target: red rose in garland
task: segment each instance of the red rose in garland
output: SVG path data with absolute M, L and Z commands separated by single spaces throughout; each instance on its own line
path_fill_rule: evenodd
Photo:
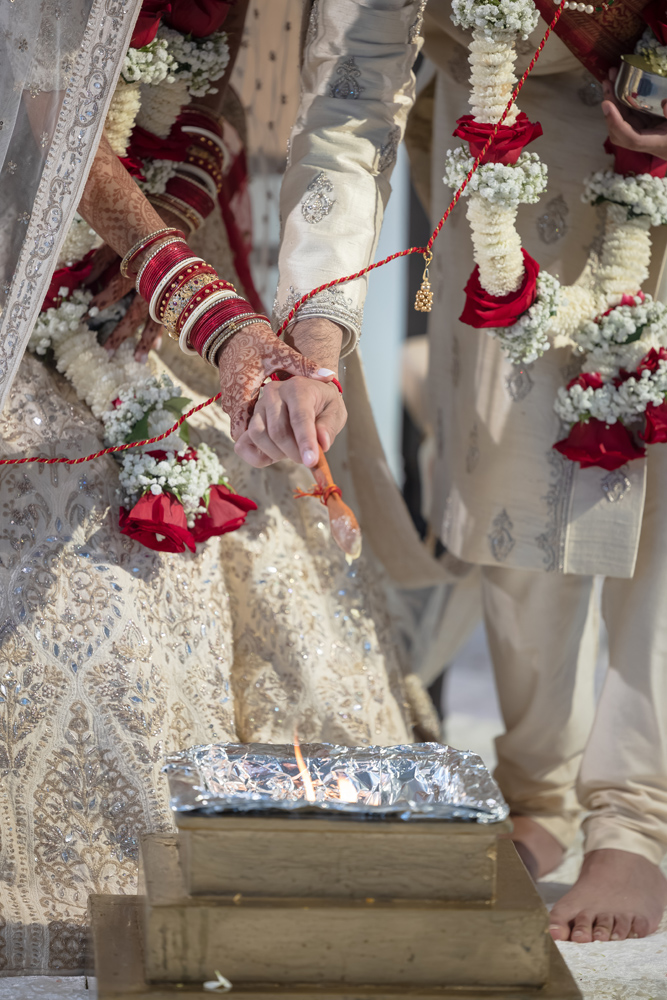
M 121 532 L 136 540 L 150 549 L 168 552 L 184 552 L 186 547 L 195 552 L 195 541 L 188 526 L 184 508 L 178 499 L 170 493 L 162 493 L 155 495 L 149 491 L 143 495 L 129 512 L 122 508 L 120 510 L 119 524 Z
M 166 20 L 170 27 L 184 34 L 189 34 L 197 38 L 206 37 L 220 30 L 228 14 L 232 4 L 221 0 L 171 0 L 171 12 Z
M 520 112 L 513 126 L 501 125 L 488 151 L 481 161 L 481 165 L 490 162 L 506 164 L 515 164 L 523 149 L 530 143 L 543 134 L 541 123 L 532 123 L 524 112 Z M 466 115 L 457 120 L 458 126 L 453 135 L 468 142 L 470 154 L 476 158 L 482 151 L 489 137 L 493 133 L 495 125 L 476 121 L 472 115 Z
M 648 404 L 645 413 L 646 422 L 644 430 L 640 437 L 648 444 L 667 443 L 667 400 L 658 406 L 652 403 Z
M 171 3 L 166 0 L 143 0 L 140 12 L 136 22 L 130 44 L 132 48 L 141 48 L 151 43 L 156 37 L 163 16 L 171 11 Z
M 598 467 L 612 471 L 632 460 L 644 457 L 646 450 L 635 445 L 626 427 L 618 421 L 614 424 L 607 424 L 595 418 L 591 418 L 586 422 L 578 422 L 572 428 L 567 438 L 556 443 L 553 447 L 567 458 L 580 464 L 581 468 Z
M 660 360 L 667 360 L 667 349 L 662 347 L 658 350 L 652 348 L 643 358 L 636 371 L 637 377 L 641 377 L 641 373 L 646 370 L 652 373 L 657 372 Z
M 79 261 L 70 266 L 62 267 L 53 273 L 47 294 L 42 305 L 42 310 L 50 308 L 56 308 L 62 303 L 61 289 L 66 287 L 68 296 L 75 289 L 84 285 L 93 270 L 95 250 L 91 250 Z
M 604 383 L 600 373 L 581 373 L 580 375 L 572 379 L 567 385 L 567 390 L 578 384 L 583 389 L 591 388 L 595 390 L 603 387 Z
M 477 329 L 490 328 L 505 328 L 513 325 L 519 318 L 535 302 L 537 277 L 540 269 L 538 264 L 526 251 L 522 250 L 525 268 L 524 278 L 518 290 L 503 297 L 494 297 L 482 288 L 479 278 L 479 267 L 476 266 L 465 288 L 466 303 L 459 320 Z
M 257 504 L 250 499 L 235 493 L 222 484 L 210 486 L 207 506 L 202 505 L 202 513 L 197 515 L 192 532 L 195 542 L 203 542 L 213 536 L 221 535 L 236 530 L 242 526 L 249 511 L 257 509 Z

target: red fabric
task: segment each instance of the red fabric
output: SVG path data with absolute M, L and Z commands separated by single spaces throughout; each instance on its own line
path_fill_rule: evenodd
M 233 4 L 222 0 L 171 0 L 171 12 L 166 20 L 171 27 L 184 34 L 190 34 L 198 38 L 209 36 L 221 28 Z
M 221 484 L 210 486 L 207 509 L 202 501 L 202 513 L 197 514 L 192 534 L 196 542 L 205 542 L 208 538 L 235 531 L 244 524 L 248 512 L 257 509 L 256 503 L 250 499 L 230 491 L 227 487 Z
M 149 492 L 142 496 L 129 512 L 122 508 L 120 510 L 119 523 L 120 531 L 152 550 L 171 552 L 183 552 L 186 547 L 195 552 L 195 541 L 188 527 L 184 509 L 180 501 L 170 493 L 155 495 Z
M 663 0 L 654 0 L 641 11 L 641 16 L 645 23 L 650 27 L 662 46 L 667 45 L 667 3 Z
M 146 46 L 155 39 L 163 16 L 171 10 L 171 3 L 166 0 L 143 0 L 140 12 L 135 25 L 130 45 L 134 48 L 140 48 Z
M 187 148 L 191 145 L 192 141 L 190 136 L 182 132 L 178 120 L 172 128 L 169 137 L 163 139 L 138 126 L 134 127 L 130 144 L 128 148 L 128 155 L 139 160 L 148 159 L 163 159 L 178 162 L 185 162 Z
M 503 328 L 511 326 L 533 303 L 536 297 L 536 283 L 540 265 L 523 249 L 525 272 L 521 287 L 515 292 L 503 297 L 494 297 L 483 289 L 479 280 L 479 267 L 476 266 L 465 288 L 466 303 L 459 320 L 477 329 L 498 327 Z
M 658 406 L 651 404 L 648 405 L 645 413 L 646 421 L 644 432 L 639 436 L 648 444 L 667 443 L 667 401 L 664 402 Z
M 649 174 L 658 178 L 664 178 L 667 174 L 667 160 L 645 153 L 630 150 L 614 145 L 608 137 L 604 144 L 604 149 L 610 155 L 614 155 L 614 170 L 618 173 L 626 175 L 631 174 Z
M 506 164 L 515 164 L 524 147 L 543 134 L 541 123 L 531 123 L 526 114 L 520 112 L 513 126 L 501 125 L 488 151 L 480 162 L 484 164 L 490 162 Z M 458 126 L 453 135 L 468 142 L 470 154 L 476 158 L 482 151 L 489 137 L 493 132 L 495 125 L 475 121 L 473 115 L 465 115 L 457 120 Z
M 71 267 L 64 267 L 54 272 L 45 298 L 42 306 L 42 310 L 53 307 L 58 307 L 62 301 L 62 297 L 59 293 L 61 288 L 66 287 L 70 293 L 75 289 L 83 285 L 92 271 L 95 251 L 93 250 L 88 252 L 84 258 Z
M 599 467 L 612 471 L 632 460 L 644 457 L 645 449 L 635 445 L 630 434 L 623 424 L 619 422 L 608 425 L 594 417 L 585 422 L 578 422 L 572 428 L 567 438 L 556 443 L 553 448 L 572 461 L 578 462 L 581 468 Z
M 558 22 L 555 32 L 587 69 L 600 81 L 606 79 L 611 68 L 619 65 L 621 55 L 632 53 L 636 42 L 646 28 L 641 13 L 647 6 L 647 0 L 615 0 L 615 4 L 606 11 L 597 12 L 593 15 L 565 9 Z M 535 4 L 544 20 L 550 24 L 557 9 L 552 0 L 535 0 Z M 602 6 L 602 0 L 592 0 L 596 6 Z

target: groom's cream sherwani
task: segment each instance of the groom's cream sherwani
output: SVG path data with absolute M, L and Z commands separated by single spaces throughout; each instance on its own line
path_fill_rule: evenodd
M 667 645 L 663 601 L 667 588 L 667 447 L 653 446 L 647 459 L 630 463 L 617 471 L 581 470 L 552 450 L 562 433 L 552 407 L 556 392 L 576 371 L 568 349 L 552 350 L 532 365 L 510 365 L 495 340 L 458 322 L 464 300 L 463 289 L 474 265 L 466 214 L 459 205 L 436 241 L 432 272 L 435 300 L 429 328 L 431 395 L 437 446 L 432 524 L 452 555 L 481 567 L 484 614 L 507 732 L 498 741 L 498 781 L 515 812 L 534 815 L 565 844 L 578 824 L 579 802 L 588 810 L 586 850 L 613 846 L 659 861 L 667 843 L 667 700 L 663 693 Z M 391 165 L 413 95 L 410 65 L 417 52 L 425 4 L 407 0 L 314 0 L 304 52 L 304 93 L 281 202 L 284 223 L 277 314 L 283 317 L 296 293 L 367 265 L 374 254 Z M 553 36 L 521 95 L 520 108 L 544 126 L 544 137 L 533 146 L 549 167 L 549 190 L 538 205 L 520 208 L 519 225 L 526 250 L 566 285 L 576 280 L 601 231 L 598 212 L 580 202 L 583 177 L 610 164 L 601 146 L 607 133 L 601 111 L 601 88 Z M 444 156 L 457 118 L 468 111 L 466 37 L 451 26 L 448 0 L 430 0 L 423 29 L 427 52 L 437 67 L 432 143 L 431 212 L 434 225 L 452 196 L 442 183 Z M 348 328 L 348 349 L 358 334 L 365 284 L 358 281 L 308 307 Z M 610 667 L 593 722 L 598 613 L 593 575 L 605 576 L 602 606 L 609 634 Z M 659 295 L 665 242 L 662 230 L 654 232 L 653 272 L 644 290 Z M 518 54 L 519 71 L 527 63 L 545 29 L 542 23 Z M 349 429 L 353 463 L 359 426 Z M 356 477 L 363 512 L 365 488 Z

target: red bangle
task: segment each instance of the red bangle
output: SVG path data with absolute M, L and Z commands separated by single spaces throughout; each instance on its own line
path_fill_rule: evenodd
M 204 218 L 211 214 L 215 206 L 213 201 L 209 195 L 202 189 L 190 183 L 182 177 L 174 176 L 168 182 L 166 188 L 166 193 L 179 199 L 184 202 L 197 212 Z
M 197 294 L 187 305 L 180 316 L 178 322 L 178 329 L 181 330 L 189 318 L 191 314 L 204 300 L 209 295 L 215 290 L 229 290 L 235 292 L 233 286 L 219 278 L 220 286 L 216 282 L 212 283 L 218 287 L 214 288 L 207 286 L 200 290 Z M 227 301 L 230 303 L 242 302 L 247 309 L 249 306 L 245 301 L 231 296 Z
M 218 120 L 203 113 L 192 109 L 186 109 L 179 114 L 178 123 L 180 127 L 189 125 L 205 129 L 215 134 L 221 139 L 223 135 L 223 130 Z
M 181 262 L 185 264 L 188 260 L 192 260 L 195 256 L 185 242 L 167 245 L 162 249 L 158 250 L 152 258 L 147 262 L 139 273 L 138 282 L 138 289 L 141 295 L 149 302 L 161 281 L 172 267 Z
M 159 299 L 154 305 L 154 311 L 159 320 L 162 320 L 166 309 L 171 301 L 178 293 L 181 288 L 198 275 L 209 275 L 212 283 L 218 278 L 217 272 L 208 264 L 198 262 L 185 267 L 169 284 L 162 292 Z

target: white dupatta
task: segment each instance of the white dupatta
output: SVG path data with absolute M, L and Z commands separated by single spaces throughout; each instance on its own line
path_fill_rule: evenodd
M 4 406 L 54 270 L 58 255 L 79 201 L 100 139 L 106 117 L 142 0 L 6 0 L 0 6 L 0 409 Z

